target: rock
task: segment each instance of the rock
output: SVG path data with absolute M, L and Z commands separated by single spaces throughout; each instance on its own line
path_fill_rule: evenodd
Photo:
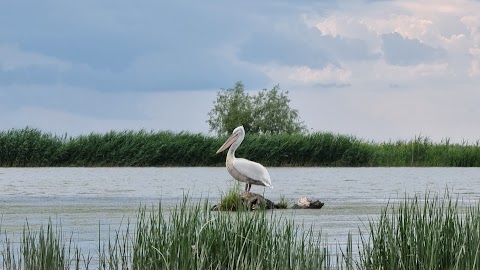
M 238 204 L 234 201 L 233 204 L 230 200 L 230 204 L 224 205 L 223 207 L 219 204 L 212 206 L 210 210 L 213 211 L 227 210 L 228 211 L 237 211 L 238 206 L 242 208 L 250 210 L 250 211 L 258 209 L 277 209 L 281 208 L 271 201 L 262 196 L 262 195 L 250 192 L 244 192 L 238 196 L 239 201 L 240 200 Z M 294 204 L 293 209 L 319 209 L 323 207 L 324 203 L 320 202 L 319 200 L 309 199 L 306 197 L 302 197 Z
M 245 206 L 245 209 L 251 210 L 262 209 L 274 209 L 279 208 L 270 200 L 269 200 L 262 196 L 262 195 L 250 192 L 243 192 L 243 193 L 239 195 L 241 205 Z M 236 205 L 227 206 L 227 209 L 220 209 L 223 208 L 219 205 L 215 205 L 209 210 L 213 211 L 226 210 L 235 211 L 237 210 L 235 206 Z
M 295 209 L 319 209 L 323 207 L 324 203 L 323 203 L 318 200 L 309 199 L 305 197 L 302 197 L 296 202 L 292 208 Z
M 255 210 L 259 208 L 268 209 L 276 209 L 275 205 L 272 201 L 267 199 L 261 195 L 255 193 L 249 192 L 245 192 L 240 195 L 240 197 L 245 204 L 247 208 L 251 210 Z

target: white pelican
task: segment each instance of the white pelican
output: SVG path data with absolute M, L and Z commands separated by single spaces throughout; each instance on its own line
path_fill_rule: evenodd
M 269 174 L 267 170 L 264 166 L 260 164 L 246 159 L 240 158 L 235 158 L 235 151 L 239 146 L 244 139 L 245 133 L 243 126 L 239 126 L 233 130 L 232 134 L 222 146 L 217 150 L 216 154 L 220 153 L 230 146 L 227 156 L 226 161 L 226 166 L 228 171 L 233 178 L 241 182 L 245 182 L 246 184 L 245 191 L 250 191 L 252 184 L 269 187 L 273 188 Z

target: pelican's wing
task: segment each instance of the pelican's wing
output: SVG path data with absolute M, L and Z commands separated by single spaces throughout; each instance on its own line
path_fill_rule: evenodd
M 233 160 L 233 165 L 238 171 L 238 172 L 256 181 L 262 182 L 265 186 L 273 188 L 269 174 L 267 170 L 264 166 L 260 164 L 246 159 L 241 158 L 237 158 Z

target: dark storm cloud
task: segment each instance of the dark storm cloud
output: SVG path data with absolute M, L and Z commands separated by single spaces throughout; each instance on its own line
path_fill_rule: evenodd
M 226 60 L 224 55 L 213 53 L 221 50 L 244 32 L 243 27 L 250 28 L 252 23 L 248 21 L 248 15 L 235 12 L 235 8 L 219 4 L 203 4 L 192 9 L 191 3 L 163 2 L 141 2 L 133 4 L 126 2 L 76 2 L 48 1 L 40 4 L 36 2 L 30 6 L 24 2 L 0 4 L 0 22 L 4 25 L 15 25 L 15 27 L 1 27 L 0 32 L 0 42 L 14 44 L 21 51 L 38 54 L 57 59 L 69 64 L 70 68 L 61 70 L 41 67 L 23 67 L 6 71 L 0 69 L 1 85 L 62 83 L 80 87 L 88 87 L 103 91 L 134 90 L 142 91 L 215 88 L 241 80 L 249 81 L 253 84 L 263 84 L 266 80 L 266 76 Z M 149 55 L 153 56 L 156 61 L 142 67 L 138 62 Z
M 199 4 L 195 1 L 67 1 L 52 0 L 39 2 L 20 1 L 0 3 L 0 24 L 6 26 L 0 28 L 0 44 L 12 44 L 21 51 L 53 58 L 68 64 L 69 68 L 61 70 L 41 67 L 24 67 L 6 71 L 0 69 L 1 85 L 62 83 L 78 87 L 87 87 L 102 91 L 143 91 L 216 88 L 226 87 L 241 79 L 252 87 L 263 87 L 269 78 L 261 71 L 253 69 L 248 63 L 240 64 L 235 61 L 235 51 L 242 51 L 243 55 L 261 56 L 265 59 L 274 58 L 279 62 L 308 64 L 318 66 L 332 59 L 322 51 L 312 48 L 306 51 L 304 44 L 291 41 L 287 38 L 279 41 L 278 48 L 268 54 L 268 45 L 252 42 L 245 44 L 246 48 L 239 48 L 241 41 L 256 31 L 270 32 L 278 22 L 293 18 L 297 21 L 301 13 L 316 9 L 319 13 L 337 5 L 333 1 L 298 1 L 293 4 L 288 1 L 243 2 L 234 4 L 214 1 L 206 1 Z M 145 57 L 152 57 L 155 61 L 144 62 Z

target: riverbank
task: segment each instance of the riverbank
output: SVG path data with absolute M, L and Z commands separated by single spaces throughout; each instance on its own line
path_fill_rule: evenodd
M 222 145 L 226 137 L 216 137 L 199 134 L 186 133 L 134 131 L 113 131 L 102 134 L 95 133 L 73 137 L 66 135 L 57 135 L 31 128 L 25 128 L 0 132 L 0 166 L 7 167 L 151 167 L 174 166 L 224 166 L 225 156 L 214 152 Z M 248 135 L 237 152 L 237 156 L 249 158 L 270 167 L 285 166 L 372 167 L 406 167 L 415 166 L 462 167 L 480 167 L 480 146 L 478 141 L 473 144 L 466 143 L 454 144 L 446 140 L 434 142 L 427 137 L 416 137 L 408 141 L 394 141 L 379 143 L 371 142 L 352 136 L 328 133 L 313 133 L 309 134 L 285 135 Z

